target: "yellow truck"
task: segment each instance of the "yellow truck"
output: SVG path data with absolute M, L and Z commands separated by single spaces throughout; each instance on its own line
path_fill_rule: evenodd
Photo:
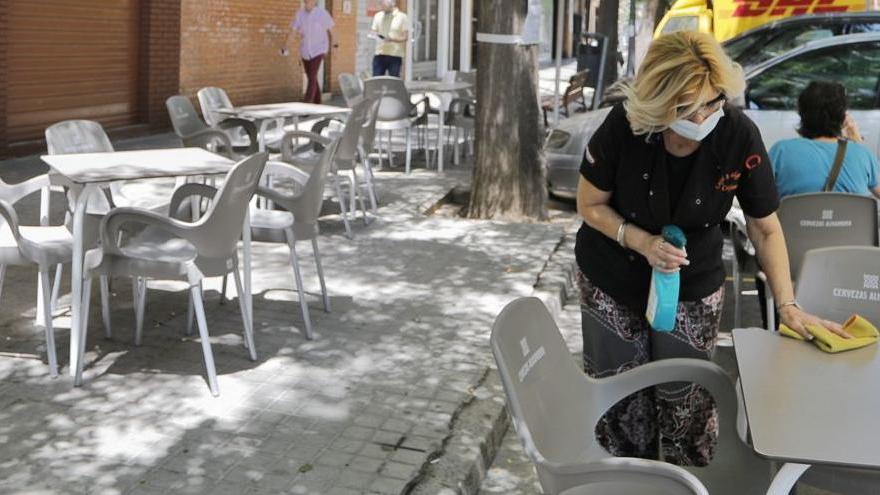
M 855 12 L 867 10 L 872 0 L 677 0 L 661 20 L 654 33 L 655 38 L 659 35 L 682 30 L 689 30 L 712 33 L 718 41 L 725 41 L 743 32 L 769 22 L 788 17 L 806 14 Z

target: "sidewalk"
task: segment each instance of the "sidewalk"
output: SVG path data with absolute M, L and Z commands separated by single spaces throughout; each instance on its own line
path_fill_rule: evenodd
M 499 407 L 504 397 L 486 385 L 492 360 L 487 341 L 493 318 L 510 299 L 531 294 L 538 277 L 563 235 L 563 224 L 512 224 L 423 215 L 454 186 L 469 180 L 469 173 L 451 165 L 444 177 L 422 169 L 407 177 L 397 171 L 376 174 L 381 205 L 378 219 L 366 227 L 358 220 L 355 240 L 345 239 L 340 221 L 332 211 L 322 221 L 320 243 L 333 312 L 323 313 L 309 243 L 299 246 L 316 339 L 305 341 L 286 245 L 254 243 L 254 307 L 258 360 L 251 363 L 242 347 L 241 322 L 234 301 L 219 305 L 219 279 L 205 286 L 208 321 L 222 396 L 212 399 L 206 386 L 199 341 L 183 335 L 187 300 L 184 293 L 150 289 L 143 346 L 133 347 L 133 314 L 128 280 L 114 279 L 112 302 L 113 340 L 104 339 L 97 298 L 92 302 L 84 387 L 75 389 L 66 372 L 69 314 L 63 297 L 55 321 L 63 376 L 49 379 L 41 332 L 32 326 L 36 289 L 34 270 L 9 268 L 0 313 L 0 444 L 0 493 L 295 493 L 300 494 L 427 493 L 425 486 L 455 487 L 462 472 L 436 472 L 454 453 L 454 430 L 474 401 L 485 400 Z M 1 177 L 22 176 L 25 161 L 0 164 Z M 482 430 L 473 441 L 482 442 L 488 431 Z M 162 142 L 162 136 L 147 139 L 151 145 Z M 40 172 L 32 166 L 26 175 Z

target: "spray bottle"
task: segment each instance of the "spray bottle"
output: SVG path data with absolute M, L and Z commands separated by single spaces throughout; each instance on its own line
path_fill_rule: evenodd
M 675 326 L 680 285 L 680 275 L 678 271 L 671 273 L 666 273 L 654 268 L 652 275 L 646 313 L 646 317 L 652 328 L 658 331 L 668 332 L 673 330 Z M 686 244 L 686 236 L 680 228 L 674 225 L 668 225 L 663 227 L 661 234 L 664 240 L 679 249 L 683 249 Z

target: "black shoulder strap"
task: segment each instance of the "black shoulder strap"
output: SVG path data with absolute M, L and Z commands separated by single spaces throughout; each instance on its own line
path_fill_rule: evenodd
M 847 140 L 843 139 L 838 139 L 838 146 L 832 167 L 823 189 L 824 192 L 828 192 L 832 191 L 837 181 L 842 166 L 846 151 L 847 145 Z

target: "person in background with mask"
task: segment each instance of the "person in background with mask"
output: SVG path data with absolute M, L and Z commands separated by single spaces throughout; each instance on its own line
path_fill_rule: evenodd
M 779 306 L 782 322 L 809 339 L 804 324 L 816 322 L 844 336 L 840 325 L 820 319 L 801 310 L 794 298 L 785 244 L 776 212 L 779 202 L 770 162 L 757 127 L 739 109 L 726 104 L 727 98 L 741 94 L 745 85 L 741 68 L 733 63 L 710 34 L 678 31 L 653 41 L 634 81 L 624 88 L 626 100 L 614 107 L 589 142 L 582 166 L 577 198 L 578 211 L 584 221 L 577 236 L 576 251 L 581 298 L 584 370 L 593 377 L 607 377 L 654 360 L 682 357 L 708 359 L 712 353 L 721 320 L 725 271 L 722 261 L 723 238 L 720 225 L 736 196 L 747 217 L 748 230 Z M 597 425 L 596 436 L 612 455 L 659 459 L 681 465 L 705 465 L 711 460 L 718 433 L 717 414 L 710 394 L 694 384 L 671 383 L 636 393 L 611 408 Z M 652 269 L 668 272 L 680 270 L 680 292 L 674 331 L 666 332 L 652 330 L 645 316 Z M 686 249 L 678 249 L 658 235 L 665 225 L 676 225 L 686 233 Z
M 409 21 L 407 15 L 396 8 L 396 0 L 382 0 L 382 10 L 376 13 L 373 19 L 371 28 L 372 34 L 378 41 L 376 45 L 375 53 L 372 64 L 372 73 L 374 77 L 387 74 L 396 77 L 400 77 L 400 73 L 409 33 Z
M 286 47 L 289 41 L 290 33 L 295 32 L 300 36 L 300 53 L 302 62 L 307 78 L 307 85 L 304 102 L 321 104 L 321 90 L 318 80 L 318 72 L 322 63 L 330 48 L 331 31 L 335 24 L 331 16 L 324 8 L 317 6 L 317 0 L 305 0 L 302 7 L 290 25 L 290 29 L 281 52 L 284 56 L 288 53 Z

